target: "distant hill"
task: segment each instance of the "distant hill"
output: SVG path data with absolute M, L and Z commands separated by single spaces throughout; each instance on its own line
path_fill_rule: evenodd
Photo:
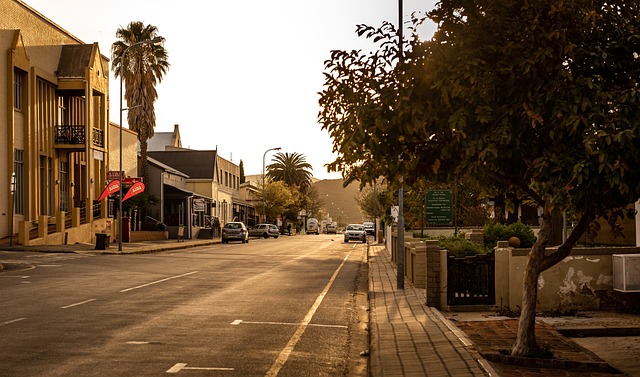
M 321 180 L 313 182 L 313 186 L 318 190 L 319 196 L 324 203 L 325 210 L 333 220 L 340 224 L 357 223 L 361 223 L 367 220 L 364 215 L 360 211 L 356 201 L 359 194 L 359 183 L 357 182 L 351 184 L 344 188 L 342 187 L 343 183 L 343 179 L 335 179 L 331 180 Z

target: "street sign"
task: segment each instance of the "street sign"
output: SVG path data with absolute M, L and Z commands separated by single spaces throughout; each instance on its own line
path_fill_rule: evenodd
M 428 191 L 425 198 L 426 214 L 426 221 L 428 225 L 451 225 L 453 217 L 452 202 L 452 190 L 434 190 L 432 191 Z
M 114 171 L 107 171 L 107 180 L 111 181 L 115 180 L 119 180 L 120 176 L 119 172 L 120 174 L 121 172 L 123 177 L 124 176 L 124 172 Z
M 204 212 L 205 208 L 205 200 L 201 198 L 194 198 L 193 201 L 193 208 L 194 212 Z

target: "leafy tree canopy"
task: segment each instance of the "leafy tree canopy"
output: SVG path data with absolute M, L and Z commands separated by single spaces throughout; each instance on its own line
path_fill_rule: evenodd
M 381 176 L 398 185 L 401 177 L 410 185 L 418 176 L 428 174 L 434 179 L 447 180 L 454 175 L 468 175 L 482 184 L 485 189 L 514 193 L 543 208 L 540 232 L 530 254 L 526 271 L 521 322 L 513 354 L 524 354 L 535 349 L 534 324 L 537 279 L 540 273 L 565 258 L 595 216 L 605 216 L 612 224 L 639 195 L 640 125 L 638 82 L 640 75 L 640 3 L 631 1 L 553 0 L 520 1 L 506 0 L 442 0 L 428 15 L 439 27 L 431 41 L 420 41 L 415 35 L 403 45 L 404 56 L 398 53 L 396 29 L 389 22 L 378 28 L 360 25 L 357 32 L 378 42 L 379 50 L 372 53 L 334 51 L 326 63 L 325 86 L 320 98 L 320 122 L 333 139 L 338 158 L 328 166 L 331 170 L 343 171 L 347 179 L 369 183 Z M 565 243 L 553 252 L 544 253 L 551 229 L 551 213 L 556 210 L 578 213 L 578 224 Z M 418 25 L 421 20 L 412 19 L 411 25 Z

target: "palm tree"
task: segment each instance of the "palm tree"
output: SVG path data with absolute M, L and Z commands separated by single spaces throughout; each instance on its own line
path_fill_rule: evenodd
M 312 166 L 306 162 L 306 158 L 303 154 L 295 153 L 283 153 L 279 152 L 272 159 L 273 163 L 267 166 L 267 171 L 266 176 L 272 181 L 282 181 L 291 186 L 298 186 L 303 193 L 307 192 L 311 185 L 312 174 L 310 170 Z
M 156 119 L 154 108 L 154 104 L 157 98 L 156 84 L 161 82 L 170 65 L 168 61 L 168 54 L 162 45 L 157 45 L 149 43 L 134 44 L 158 38 L 165 40 L 157 35 L 157 27 L 150 25 L 145 25 L 139 21 L 133 21 L 125 28 L 119 28 L 116 32 L 116 36 L 119 40 L 112 45 L 112 68 L 116 77 L 122 77 L 125 83 L 125 98 L 128 106 L 127 119 L 130 129 L 138 133 L 138 139 L 140 143 L 141 163 L 140 174 L 143 178 L 144 182 L 148 182 L 147 165 L 147 140 L 153 137 Z

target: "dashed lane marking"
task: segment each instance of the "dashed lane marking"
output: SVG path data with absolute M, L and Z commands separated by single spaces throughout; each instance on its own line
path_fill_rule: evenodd
M 21 321 L 26 320 L 26 318 L 17 318 L 19 319 L 9 320 L 11 321 L 0 322 L 0 326 L 4 326 L 7 325 Z
M 304 323 L 294 323 L 280 322 L 258 321 L 246 321 L 237 319 L 230 323 L 230 325 L 250 324 L 267 325 L 275 325 L 296 326 L 300 326 Z M 341 325 L 319 324 L 306 324 L 306 326 L 311 327 L 316 327 L 337 328 L 346 328 L 349 326 Z
M 120 291 L 122 293 L 142 288 L 146 287 L 163 282 L 183 277 L 198 273 L 198 271 L 193 271 L 191 272 L 163 279 L 145 284 L 138 286 L 125 289 Z
M 187 363 L 178 363 L 173 366 L 173 367 L 166 371 L 166 373 L 177 373 L 183 370 L 192 370 L 213 371 L 234 371 L 234 368 L 209 367 L 187 367 Z
M 97 300 L 95 299 L 90 299 L 88 300 L 87 300 L 79 302 L 64 306 L 61 307 L 61 309 L 66 309 L 78 306 L 95 301 Z

